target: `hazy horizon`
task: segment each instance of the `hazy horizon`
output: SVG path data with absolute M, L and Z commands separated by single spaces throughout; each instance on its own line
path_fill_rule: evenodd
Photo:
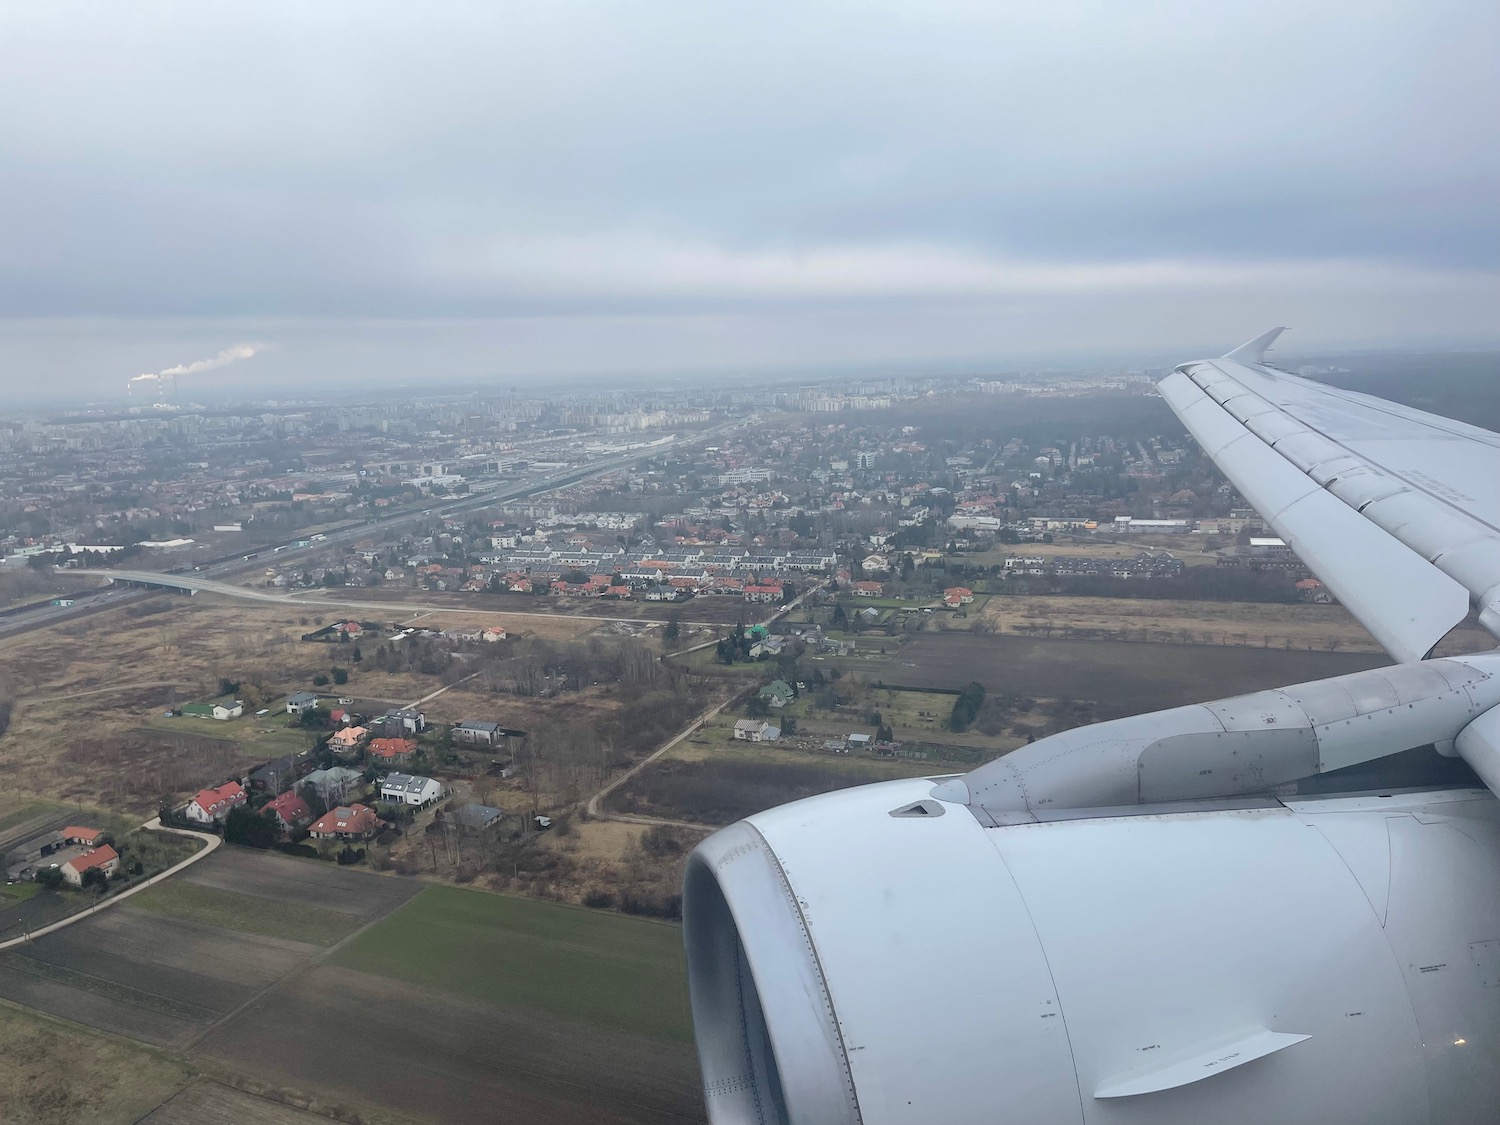
M 12 400 L 123 396 L 126 380 L 247 346 L 255 355 L 183 378 L 263 387 L 739 375 L 936 374 L 1066 362 L 1168 363 L 1224 351 L 1274 324 L 1289 323 L 1288 352 L 1500 346 L 1500 149 L 1482 142 L 1500 83 L 1487 59 L 1500 11 L 1444 1 L 1413 10 L 1341 3 L 1165 4 L 1144 12 L 1100 3 L 956 3 L 761 5 L 750 11 L 604 4 L 254 5 L 155 3 L 104 9 L 73 3 L 6 9 L 0 23 L 0 202 L 18 221 L 0 247 L 0 385 Z

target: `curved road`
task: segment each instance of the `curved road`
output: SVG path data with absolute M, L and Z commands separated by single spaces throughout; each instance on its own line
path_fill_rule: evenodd
M 142 829 L 191 836 L 203 841 L 206 846 L 174 865 L 142 882 L 96 902 L 91 906 L 57 922 L 0 943 L 0 950 L 27 943 L 37 938 L 59 930 L 92 916 L 100 910 L 109 908 L 200 860 L 221 846 L 222 840 L 217 835 L 189 830 L 163 827 L 157 817 L 143 825 Z

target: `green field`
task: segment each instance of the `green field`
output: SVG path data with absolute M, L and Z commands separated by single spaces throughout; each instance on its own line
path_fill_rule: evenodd
M 358 918 L 323 908 L 209 887 L 171 878 L 134 896 L 129 902 L 130 906 L 173 917 L 232 930 L 318 945 L 331 945 L 349 934 L 361 924 Z
M 252 716 L 226 721 L 187 717 L 169 717 L 156 710 L 141 723 L 141 728 L 237 743 L 247 750 L 270 758 L 311 748 L 322 733 L 286 723 L 287 715 L 276 711 L 259 719 Z
M 530 1007 L 559 1017 L 653 1038 L 686 1041 L 692 1037 L 680 927 L 559 904 L 435 885 L 430 887 L 336 953 L 335 962 L 351 968 L 466 995 L 497 1004 Z

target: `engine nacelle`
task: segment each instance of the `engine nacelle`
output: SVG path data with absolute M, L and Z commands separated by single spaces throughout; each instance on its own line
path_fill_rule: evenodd
M 691 857 L 685 883 L 685 931 L 694 1019 L 710 1119 L 716 1125 L 1151 1123 L 1390 1123 L 1494 1121 L 1500 1090 L 1500 803 L 1483 789 L 1281 801 L 1263 798 L 989 826 L 963 803 L 937 799 L 938 781 L 916 778 L 819 796 L 754 816 L 709 837 Z

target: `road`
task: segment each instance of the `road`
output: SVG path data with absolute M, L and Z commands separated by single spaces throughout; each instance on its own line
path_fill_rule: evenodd
M 674 437 L 670 442 L 550 475 L 539 480 L 499 483 L 479 488 L 459 499 L 431 503 L 423 509 L 414 505 L 391 514 L 323 532 L 319 539 L 299 548 L 293 544 L 311 536 L 298 536 L 292 543 L 258 547 L 241 556 L 222 559 L 190 572 L 193 577 L 218 584 L 218 591 L 244 597 L 245 589 L 219 580 L 262 567 L 272 559 L 279 562 L 324 551 L 346 541 L 369 536 L 377 530 L 431 517 L 444 518 L 466 511 L 531 497 L 605 474 L 683 446 L 708 441 L 728 431 L 752 424 L 750 420 L 736 419 L 702 431 Z M 37 605 L 0 615 L 0 639 L 43 628 L 151 596 L 147 592 L 119 589 L 73 596 L 74 606 Z M 151 571 L 115 571 L 102 567 L 74 573 L 94 573 L 101 577 L 149 574 L 158 576 L 144 581 L 158 581 L 169 576 Z M 352 603 L 327 603 L 362 608 L 375 608 Z M 186 588 L 209 589 L 201 584 Z

